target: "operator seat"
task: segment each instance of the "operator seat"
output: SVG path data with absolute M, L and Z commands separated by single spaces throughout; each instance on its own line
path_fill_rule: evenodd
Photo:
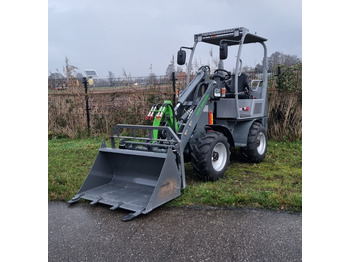
M 240 76 L 238 76 L 238 92 L 243 94 L 239 94 L 238 97 L 240 99 L 248 99 L 250 98 L 249 89 L 249 77 L 247 74 L 243 73 L 242 72 Z M 226 96 L 230 98 L 235 97 L 234 95 L 235 87 L 235 75 L 232 75 L 227 86 L 228 88 Z M 244 95 L 243 93 L 244 91 Z

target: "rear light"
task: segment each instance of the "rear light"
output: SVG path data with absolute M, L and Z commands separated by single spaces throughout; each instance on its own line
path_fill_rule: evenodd
M 224 97 L 226 96 L 226 88 L 224 87 L 222 88 L 221 89 L 221 96 Z
M 249 111 L 250 110 L 249 106 L 244 106 L 246 107 L 240 107 L 239 110 L 242 111 Z
M 213 115 L 212 111 L 209 111 L 208 115 L 209 125 L 213 125 L 214 124 Z

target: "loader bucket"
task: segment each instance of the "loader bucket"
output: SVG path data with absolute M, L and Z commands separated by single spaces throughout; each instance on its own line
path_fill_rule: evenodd
M 92 201 L 91 204 L 100 203 L 110 205 L 112 210 L 119 208 L 127 209 L 134 212 L 124 217 L 123 220 L 127 221 L 141 214 L 147 214 L 155 208 L 179 196 L 181 188 L 181 176 L 182 169 L 177 158 L 176 150 L 170 147 L 159 152 L 111 148 L 107 148 L 103 142 L 91 170 L 76 196 L 71 199 L 69 203 L 77 202 L 80 198 Z

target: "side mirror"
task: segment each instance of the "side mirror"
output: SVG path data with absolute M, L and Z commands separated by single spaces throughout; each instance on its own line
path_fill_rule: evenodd
M 177 54 L 177 64 L 180 65 L 184 65 L 186 61 L 186 52 L 183 50 L 179 50 Z
M 227 58 L 228 54 L 228 44 L 226 43 L 221 43 L 220 46 L 220 60 L 225 60 Z

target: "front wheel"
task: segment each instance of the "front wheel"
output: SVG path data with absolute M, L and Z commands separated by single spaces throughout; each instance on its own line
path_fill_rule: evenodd
M 191 153 L 191 162 L 194 169 L 196 175 L 203 180 L 208 181 L 214 181 L 218 179 L 223 176 L 226 170 L 229 163 L 230 155 L 229 144 L 227 139 L 222 133 L 214 131 L 210 131 L 201 134 L 194 142 L 193 145 L 193 149 Z
M 257 163 L 262 162 L 265 157 L 267 150 L 267 134 L 266 129 L 262 124 L 258 122 L 254 122 L 251 127 L 249 131 L 247 142 L 247 146 L 243 148 L 241 148 L 241 151 L 246 160 L 250 162 Z

